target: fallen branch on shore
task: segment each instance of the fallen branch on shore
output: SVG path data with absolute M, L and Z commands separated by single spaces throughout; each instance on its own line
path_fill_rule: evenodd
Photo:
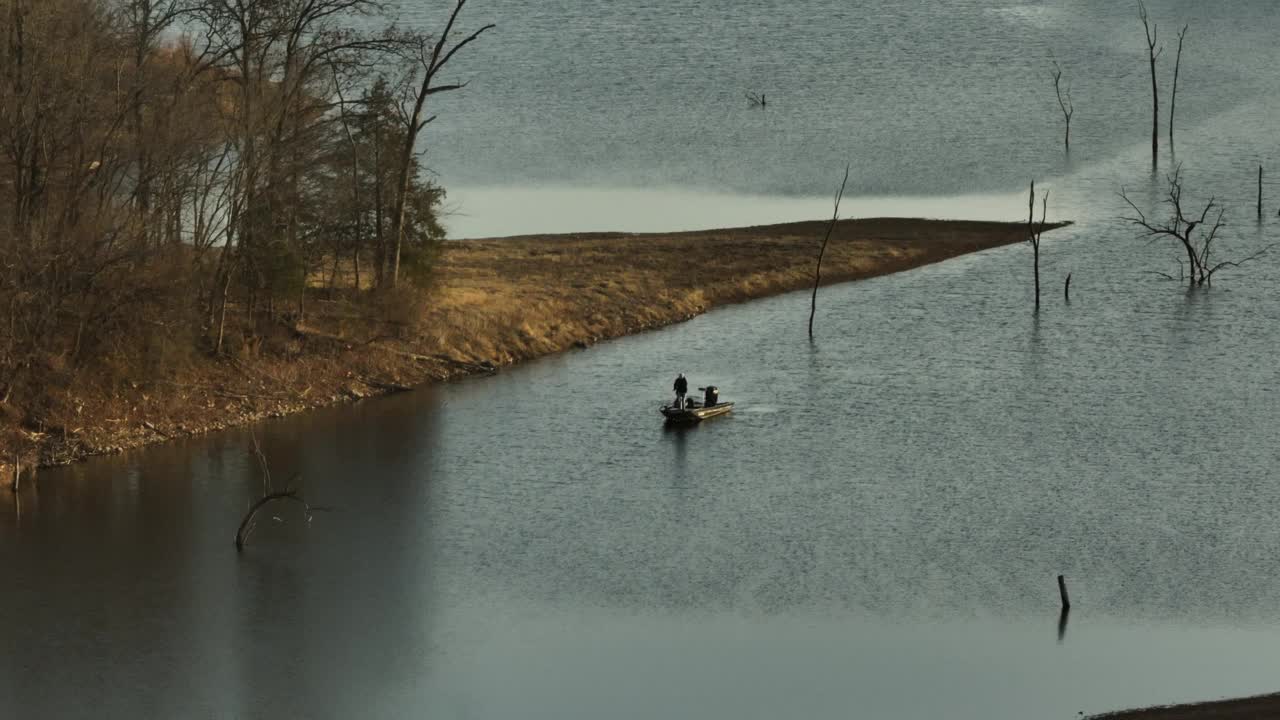
M 381 381 L 363 377 L 357 377 L 358 380 L 364 384 L 374 388 L 391 392 L 407 392 L 413 390 L 412 386 L 405 385 L 393 382 Z

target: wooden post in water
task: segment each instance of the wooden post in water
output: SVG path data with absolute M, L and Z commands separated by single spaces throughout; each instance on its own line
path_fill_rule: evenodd
M 1057 580 L 1060 593 L 1061 603 L 1063 612 L 1070 610 L 1070 603 L 1064 577 L 1063 575 L 1058 575 Z
M 1064 298 L 1067 303 L 1071 302 L 1070 301 L 1070 291 L 1071 273 L 1069 273 L 1065 279 L 1064 288 Z
M 1262 197 L 1263 175 L 1263 168 L 1260 163 L 1258 170 L 1257 201 L 1257 206 L 1256 210 L 1258 219 L 1262 219 Z

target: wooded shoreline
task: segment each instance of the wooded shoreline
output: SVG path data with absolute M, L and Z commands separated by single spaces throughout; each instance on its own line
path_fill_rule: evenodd
M 264 339 L 227 355 L 190 358 L 163 378 L 140 379 L 121 388 L 79 386 L 45 399 L 38 412 L 7 416 L 9 447 L 0 448 L 6 465 L 20 458 L 24 467 L 62 465 L 88 457 L 185 437 L 460 377 L 488 373 L 515 363 L 679 322 L 718 306 L 808 288 L 812 282 L 815 254 L 827 222 L 815 221 L 768 226 L 659 234 L 586 233 L 445 242 L 437 260 L 434 286 L 424 300 L 381 315 L 394 320 L 352 317 L 340 294 L 315 300 L 304 320 L 283 319 L 257 333 Z M 964 254 L 1026 241 L 1027 224 L 906 219 L 865 219 L 839 222 L 822 268 L 824 285 L 898 272 Z M 796 332 L 803 335 L 808 306 L 797 306 Z M 823 335 L 823 300 L 819 294 L 817 338 Z

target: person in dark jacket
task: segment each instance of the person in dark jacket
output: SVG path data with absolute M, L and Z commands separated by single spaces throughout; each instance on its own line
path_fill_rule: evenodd
M 676 395 L 676 406 L 679 408 L 684 408 L 685 399 L 688 389 L 688 383 L 684 375 L 680 373 L 675 380 L 673 388 Z

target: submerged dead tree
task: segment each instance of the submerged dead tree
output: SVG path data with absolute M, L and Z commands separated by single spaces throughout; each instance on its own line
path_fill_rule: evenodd
M 1184 39 L 1190 25 L 1184 25 L 1178 35 L 1178 44 L 1175 59 L 1175 65 L 1171 95 L 1171 103 L 1169 117 L 1169 122 L 1168 137 L 1171 149 L 1174 141 L 1174 115 L 1176 107 L 1176 100 L 1180 67 L 1180 61 Z
M 1046 225 L 1047 213 L 1047 203 L 1049 192 L 1045 191 L 1042 200 L 1042 217 L 1038 227 L 1035 223 L 1034 216 L 1036 194 L 1034 181 L 1031 181 L 1029 204 L 1028 235 L 1027 243 L 1033 248 L 1033 266 L 1035 297 L 1035 308 L 1037 312 L 1040 308 L 1040 276 L 1039 269 L 1040 243 L 1041 237 Z
M 841 184 L 834 198 L 834 207 L 832 219 L 828 225 L 821 245 L 816 264 L 814 283 L 811 300 L 811 311 L 808 324 L 808 337 L 812 342 L 814 317 L 816 313 L 816 299 L 821 277 L 822 261 L 831 235 L 838 220 L 839 207 L 847 182 L 850 168 L 847 164 Z
M 278 491 L 274 489 L 267 461 L 255 436 L 251 434 L 252 450 L 258 460 L 261 471 L 263 487 L 261 497 L 249 506 L 237 529 L 235 543 L 237 551 L 241 551 L 256 526 L 255 516 L 263 508 L 274 501 L 289 501 L 299 503 L 302 507 L 306 521 L 310 523 L 315 512 L 327 509 L 310 506 L 293 484 L 301 477 L 295 473 L 286 484 L 284 489 Z
M 1214 256 L 1215 242 L 1225 224 L 1225 209 L 1213 197 L 1197 212 L 1186 207 L 1179 165 L 1167 178 L 1168 191 L 1163 203 L 1168 209 L 1169 217 L 1163 221 L 1150 220 L 1122 189 L 1120 195 L 1134 213 L 1123 219 L 1142 230 L 1143 235 L 1151 239 L 1168 238 L 1175 241 L 1187 260 L 1179 260 L 1179 277 L 1157 271 L 1152 272 L 1167 279 L 1188 283 L 1190 287 L 1211 286 L 1213 274 L 1222 269 L 1239 266 L 1263 255 L 1271 245 L 1243 259 L 1217 261 Z
M 1065 126 L 1064 135 L 1064 148 L 1068 153 L 1070 149 L 1070 129 L 1072 116 L 1074 112 L 1069 86 L 1064 90 L 1061 83 L 1063 71 L 1055 59 L 1052 72 L 1055 92 L 1059 105 L 1064 117 Z
M 1163 47 L 1157 48 L 1158 40 L 1158 25 L 1150 23 L 1146 8 L 1142 0 L 1138 0 L 1139 16 L 1144 28 L 1148 50 L 1148 55 L 1152 92 L 1153 111 L 1152 120 L 1152 146 L 1153 162 L 1158 158 L 1159 101 L 1156 68 L 1157 59 L 1163 51 Z

